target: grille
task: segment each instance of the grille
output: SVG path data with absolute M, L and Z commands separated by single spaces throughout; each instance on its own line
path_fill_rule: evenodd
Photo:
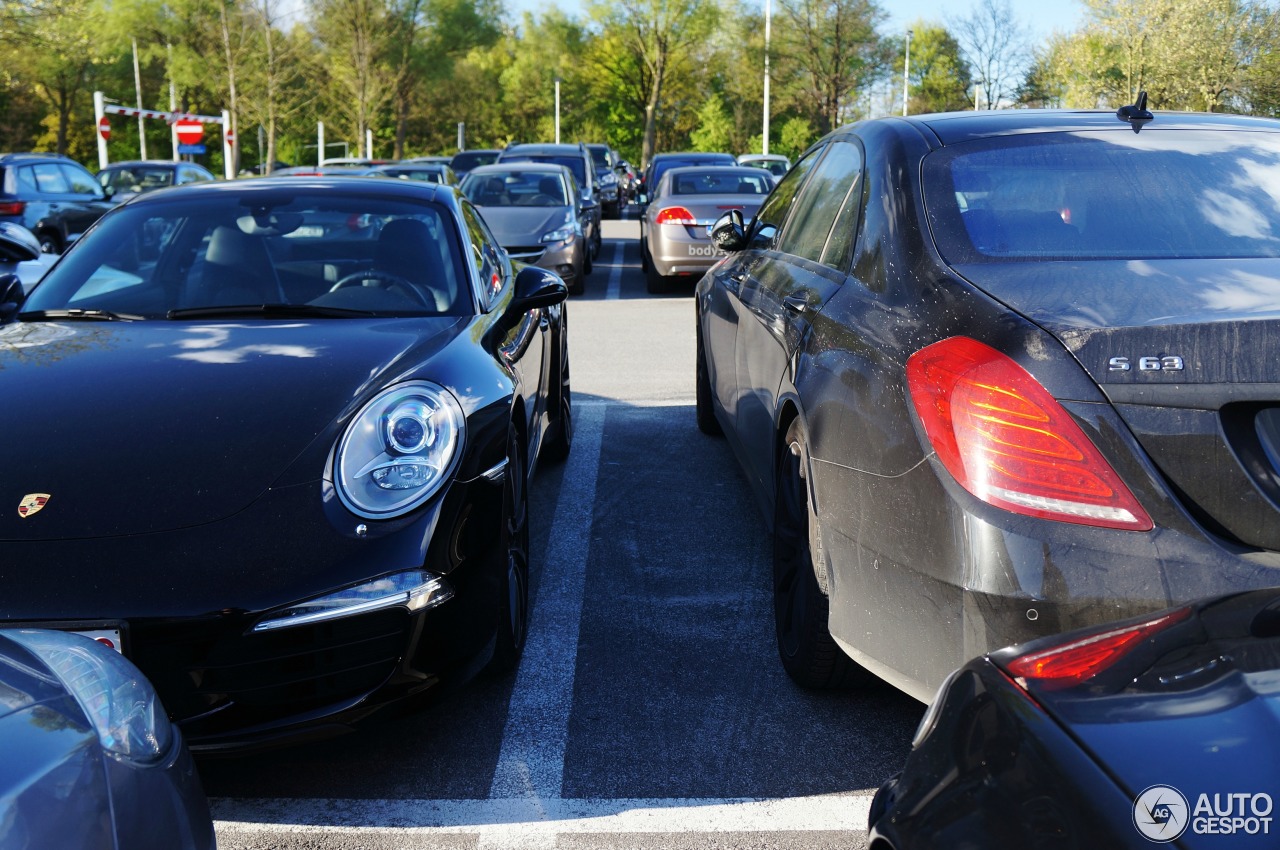
M 400 608 L 329 622 L 259 633 L 248 633 L 251 623 L 243 617 L 214 618 L 164 626 L 137 626 L 133 631 L 133 659 L 155 684 L 164 706 L 178 722 L 221 708 L 234 713 L 234 726 L 268 722 L 365 694 L 385 682 L 398 665 L 406 647 L 408 614 Z

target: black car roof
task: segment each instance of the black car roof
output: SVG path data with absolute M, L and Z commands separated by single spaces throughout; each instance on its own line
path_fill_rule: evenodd
M 978 112 L 955 112 L 880 119 L 876 120 L 904 122 L 915 126 L 927 136 L 931 135 L 943 145 L 993 136 L 1043 132 L 1115 130 L 1131 131 L 1133 127 L 1116 116 L 1116 112 L 1103 110 L 1069 110 L 1012 109 Z M 1219 113 L 1162 112 L 1153 109 L 1154 119 L 1142 127 L 1141 132 L 1182 129 L 1245 130 L 1280 131 L 1280 120 Z

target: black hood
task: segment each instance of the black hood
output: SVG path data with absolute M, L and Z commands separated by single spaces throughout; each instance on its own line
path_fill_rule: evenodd
M 7 446 L 0 496 L 0 540 L 49 540 L 150 533 L 212 522 L 242 510 L 276 482 L 307 447 L 387 381 L 446 345 L 466 323 L 456 318 L 402 320 L 256 321 L 247 322 L 15 323 L 0 328 L 0 415 Z M 48 494 L 47 505 L 37 513 L 19 514 L 19 503 L 32 494 Z M 321 479 L 323 463 L 295 472 L 292 478 Z

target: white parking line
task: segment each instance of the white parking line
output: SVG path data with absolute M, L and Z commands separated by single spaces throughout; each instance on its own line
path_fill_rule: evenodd
M 606 296 L 606 300 L 618 300 L 620 296 L 620 287 L 622 271 L 623 248 L 624 242 L 620 240 L 615 242 L 614 252 Z
M 293 846 L 427 847 L 435 835 L 477 835 L 477 850 L 554 848 L 560 834 L 644 834 L 864 832 L 872 794 L 863 792 L 784 798 L 670 799 L 562 799 L 569 718 L 572 706 L 579 634 L 603 431 L 609 402 L 576 404 L 574 442 L 555 509 L 528 639 L 511 698 L 501 749 L 487 800 L 342 799 L 245 799 L 215 798 L 210 801 L 220 846 L 239 848 L 275 848 Z M 655 407 L 679 403 L 665 399 L 652 402 Z
M 264 834 L 386 832 L 406 837 L 435 834 L 479 834 L 479 847 L 552 847 L 556 836 L 564 834 L 699 833 L 846 831 L 865 832 L 871 799 L 870 793 L 771 799 L 630 799 L 374 800 L 216 801 L 214 807 L 220 844 L 230 845 L 238 835 Z
M 561 796 L 569 717 L 571 711 L 587 559 L 590 541 L 605 410 L 603 405 L 578 405 L 575 410 L 574 445 L 567 464 L 553 520 L 526 646 L 509 706 L 501 750 L 489 793 L 490 799 L 515 798 L 553 801 Z

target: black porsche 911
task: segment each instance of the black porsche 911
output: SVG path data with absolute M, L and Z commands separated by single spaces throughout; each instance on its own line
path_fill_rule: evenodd
M 526 482 L 538 458 L 562 459 L 571 449 L 572 422 L 564 283 L 544 270 L 513 266 L 472 206 L 450 188 L 406 181 L 301 178 L 201 185 L 141 196 L 104 217 L 23 301 L 11 281 L 0 285 L 0 394 L 7 449 L 0 528 L 0 622 L 74 631 L 113 642 L 150 678 L 193 750 L 243 749 L 339 731 L 379 708 L 483 669 L 515 667 L 527 634 L 529 565 Z
M 977 658 L 950 676 L 920 723 L 903 771 L 883 784 L 869 806 L 869 850 L 969 847 L 1145 848 L 1163 844 L 1183 848 L 1251 848 L 1273 846 L 1279 825 L 1274 797 L 1280 776 L 1277 704 L 1280 700 L 1280 592 L 1260 590 L 1210 599 L 1136 618 L 1053 636 Z
M 1223 115 L 1154 113 L 1134 105 L 1118 113 L 1020 110 L 876 119 L 835 131 L 804 153 L 747 226 L 729 214 L 715 228 L 718 245 L 734 252 L 704 276 L 697 289 L 697 420 L 704 431 L 726 433 L 773 528 L 775 617 L 781 661 L 794 680 L 811 687 L 856 686 L 882 678 L 924 701 L 964 661 L 992 649 L 1221 593 L 1280 584 L 1280 122 Z

